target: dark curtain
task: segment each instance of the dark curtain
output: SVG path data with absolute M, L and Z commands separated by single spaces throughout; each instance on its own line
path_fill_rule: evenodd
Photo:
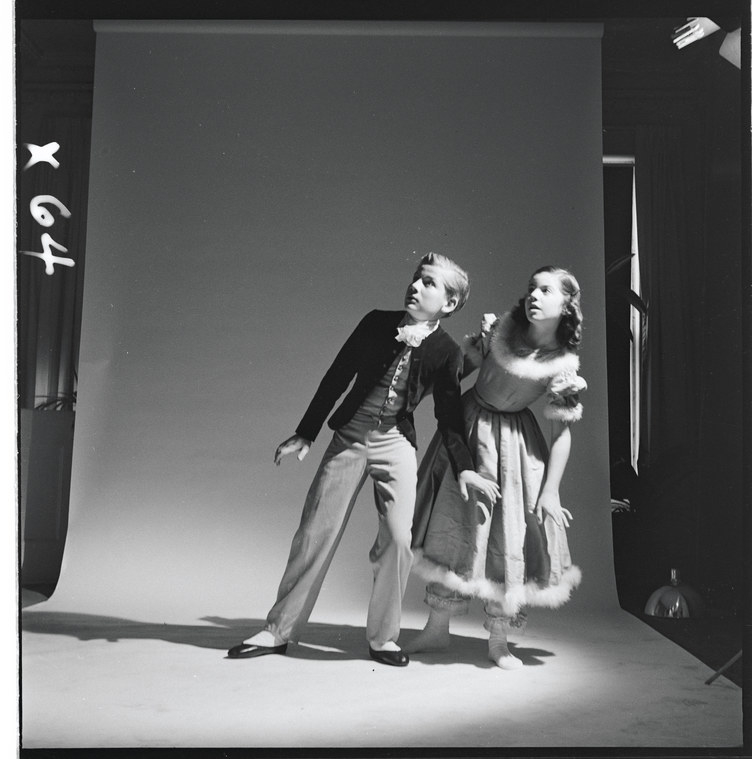
M 33 134 L 18 133 L 17 281 L 18 357 L 18 399 L 20 408 L 74 408 L 80 327 L 85 241 L 90 132 L 90 119 L 78 117 L 46 118 Z M 71 258 L 76 262 L 74 267 L 55 265 L 53 274 L 46 275 L 44 261 L 24 254 L 20 251 L 42 252 L 41 235 L 46 232 L 58 243 L 68 249 L 67 253 L 52 248 L 53 254 Z M 29 203 L 35 195 L 53 195 L 72 213 L 69 219 L 64 218 L 54 206 L 46 205 L 56 220 L 50 228 L 37 223 L 29 211 Z M 25 170 L 30 154 L 24 143 L 45 145 L 55 141 L 61 146 L 54 155 L 60 165 L 56 169 L 46 162 L 39 162 Z
M 698 467 L 701 366 L 696 318 L 702 302 L 701 230 L 696 207 L 694 170 L 688 163 L 692 157 L 679 128 L 651 126 L 635 130 L 635 164 L 638 237 L 643 298 L 647 305 L 647 335 L 644 367 L 639 468 L 643 517 L 651 521 L 657 571 L 668 580 L 668 567 L 676 567 L 690 574 L 696 563 L 698 504 Z

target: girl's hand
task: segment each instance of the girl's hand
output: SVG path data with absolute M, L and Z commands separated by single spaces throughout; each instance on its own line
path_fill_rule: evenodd
M 458 474 L 458 482 L 461 495 L 463 500 L 467 501 L 469 497 L 468 487 L 476 490 L 488 499 L 491 503 L 495 503 L 501 496 L 501 492 L 498 485 L 495 481 L 489 480 L 472 470 L 464 470 Z
M 553 519 L 555 523 L 566 527 L 570 527 L 570 520 L 573 520 L 572 514 L 566 509 L 561 506 L 558 492 L 553 494 L 545 493 L 541 493 L 538 499 L 539 512 L 543 512 Z
M 288 454 L 297 452 L 297 457 L 299 461 L 303 460 L 307 454 L 312 443 L 298 435 L 293 435 L 278 446 L 274 455 L 274 461 L 275 465 L 279 466 L 282 458 Z

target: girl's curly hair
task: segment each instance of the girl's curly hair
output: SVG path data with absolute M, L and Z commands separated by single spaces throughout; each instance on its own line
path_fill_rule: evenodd
M 579 348 L 582 337 L 582 327 L 583 317 L 580 305 L 580 288 L 576 278 L 571 272 L 563 268 L 554 266 L 544 266 L 532 273 L 531 278 L 540 273 L 552 273 L 558 277 L 562 291 L 566 298 L 556 335 L 559 344 L 574 351 Z M 511 314 L 513 320 L 522 330 L 526 329 L 529 323 L 525 311 L 525 304 L 526 296 L 523 296 L 513 308 Z

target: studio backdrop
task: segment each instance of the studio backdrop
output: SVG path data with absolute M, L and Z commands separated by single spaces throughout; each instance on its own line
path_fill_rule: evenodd
M 468 269 L 473 284 L 468 306 L 443 324 L 456 339 L 477 328 L 484 312 L 508 310 L 525 291 L 532 270 L 549 262 L 572 269 L 582 285 L 585 322 L 582 373 L 588 381 L 584 420 L 574 427 L 572 455 L 562 488 L 562 501 L 576 516 L 570 530 L 571 554 L 584 573 L 573 608 L 615 605 L 609 507 L 601 167 L 600 26 L 590 24 L 199 22 L 95 22 L 97 39 L 85 285 L 69 530 L 61 577 L 51 605 L 138 619 L 229 615 L 261 618 L 272 604 L 309 483 L 331 434 L 326 427 L 302 464 L 292 456 L 275 468 L 272 452 L 295 428 L 331 359 L 362 315 L 372 308 L 398 309 L 418 258 L 431 250 L 451 256 Z M 369 486 L 365 486 L 312 618 L 363 622 L 372 578 L 367 556 L 378 522 Z M 422 453 L 436 426 L 429 397 L 416 416 Z M 421 610 L 422 583 L 412 578 L 405 608 Z

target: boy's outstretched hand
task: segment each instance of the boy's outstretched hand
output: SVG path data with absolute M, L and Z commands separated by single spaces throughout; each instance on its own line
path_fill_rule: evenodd
M 274 456 L 274 461 L 275 465 L 279 466 L 282 458 L 289 454 L 297 452 L 297 457 L 299 461 L 303 460 L 307 454 L 311 446 L 311 442 L 297 434 L 292 436 L 279 445 L 276 450 Z
M 496 482 L 485 478 L 473 470 L 464 470 L 458 474 L 458 482 L 461 495 L 466 502 L 469 498 L 468 487 L 478 491 L 488 499 L 491 503 L 495 503 L 501 496 L 500 488 Z

